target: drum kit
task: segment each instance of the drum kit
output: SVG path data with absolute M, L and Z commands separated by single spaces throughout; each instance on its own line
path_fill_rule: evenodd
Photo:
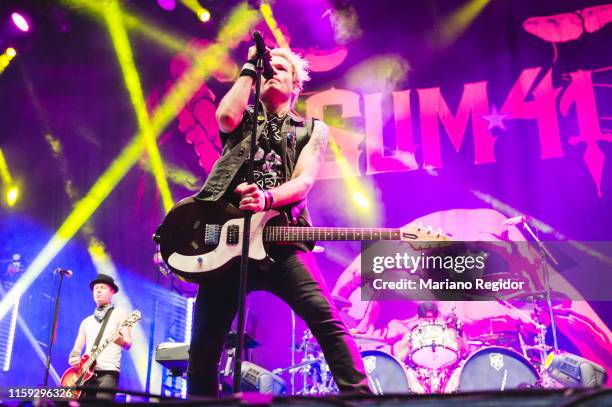
M 391 352 L 391 348 L 384 338 L 360 333 L 352 333 L 360 350 L 371 389 L 375 394 L 391 394 L 395 393 L 426 394 L 515 389 L 522 388 L 559 387 L 546 374 L 544 363 L 546 354 L 553 348 L 545 344 L 546 326 L 538 321 L 539 312 L 534 312 L 528 336 L 523 330 L 484 333 L 470 337 L 463 332 L 462 323 L 453 310 L 446 315 L 439 315 L 435 303 L 421 303 L 419 307 L 419 314 L 403 338 L 403 352 Z M 306 330 L 296 350 L 301 354 L 301 359 L 292 366 L 273 370 L 275 374 L 289 373 L 292 377 L 292 384 L 296 375 L 302 378 L 299 389 L 292 389 L 292 393 L 298 395 L 324 395 L 338 392 L 323 354 L 310 330 Z M 541 304 L 535 298 L 524 304 L 533 304 L 535 311 Z

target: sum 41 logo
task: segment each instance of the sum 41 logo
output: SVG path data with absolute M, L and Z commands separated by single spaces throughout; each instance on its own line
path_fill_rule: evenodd
M 391 154 L 384 154 L 390 149 L 383 142 L 382 93 L 363 95 L 363 117 L 365 126 L 366 174 L 415 170 L 420 168 L 431 169 L 443 167 L 440 127 L 443 127 L 454 149 L 458 152 L 465 140 L 468 125 L 471 121 L 475 164 L 495 163 L 493 129 L 506 130 L 505 123 L 512 120 L 531 120 L 536 122 L 540 149 L 540 159 L 547 159 L 564 157 L 560 132 L 559 116 L 567 117 L 574 112 L 577 118 L 578 132 L 568 140 L 571 145 L 585 143 L 584 161 L 597 188 L 597 192 L 601 197 L 601 181 L 605 156 L 598 145 L 599 141 L 612 141 L 612 134 L 603 134 L 600 127 L 592 75 L 594 71 L 580 71 L 568 73 L 569 84 L 564 87 L 553 87 L 552 70 L 544 71 L 539 67 L 524 69 L 508 93 L 500 109 L 490 103 L 488 93 L 488 81 L 465 83 L 456 112 L 452 112 L 438 87 L 392 92 L 396 142 Z M 339 89 L 333 89 L 316 93 L 306 100 L 307 116 L 323 117 L 324 106 L 340 106 L 342 118 L 362 117 L 360 109 L 361 95 L 352 91 Z M 358 158 L 359 146 L 364 140 L 363 136 L 338 128 L 331 128 L 333 138 L 343 152 L 353 176 L 359 175 Z M 336 178 L 342 176 L 335 162 L 324 162 L 320 178 Z M 419 145 L 422 153 L 422 163 L 416 163 L 415 152 L 417 144 L 413 130 L 413 120 L 418 120 L 417 127 L 420 133 Z M 418 100 L 418 118 L 413 115 L 413 100 Z M 410 97 L 416 91 L 417 97 Z

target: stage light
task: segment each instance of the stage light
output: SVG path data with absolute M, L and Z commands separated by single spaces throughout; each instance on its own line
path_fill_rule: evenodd
M 266 23 L 270 29 L 274 36 L 277 43 L 279 47 L 289 48 L 288 42 L 284 36 L 277 23 L 273 15 L 272 9 L 270 5 L 266 3 L 260 5 L 260 11 Z
M 156 141 L 157 134 L 153 131 L 140 80 L 138 71 L 135 64 L 127 33 L 122 21 L 121 11 L 118 0 L 114 0 L 108 6 L 105 15 L 107 25 L 129 95 L 136 114 L 137 121 L 151 164 L 152 171 L 161 195 L 163 204 L 166 212 L 172 208 L 173 201 L 165 173 L 162 159 Z
M 103 242 L 90 235 L 88 245 L 88 251 L 97 273 L 102 273 L 112 276 L 120 287 L 125 287 L 125 295 L 116 296 L 113 300 L 119 308 L 124 309 L 131 310 L 135 308 L 127 295 L 127 288 L 123 282 L 112 259 L 108 253 Z M 129 351 L 130 356 L 134 365 L 140 385 L 145 387 L 148 357 L 146 349 L 140 346 L 132 346 Z M 146 343 L 147 339 L 144 331 L 142 325 L 138 324 L 133 327 L 131 332 L 133 343 Z
M 366 209 L 370 207 L 370 203 L 367 197 L 360 191 L 357 191 L 353 193 L 352 197 L 354 202 L 360 207 L 364 209 Z
M 175 0 L 157 0 L 158 5 L 163 9 L 167 11 L 171 11 L 175 9 L 176 4 Z
M 129 13 L 125 10 L 121 10 L 122 21 L 126 28 L 138 32 L 148 39 L 174 53 L 179 52 L 183 52 L 187 47 L 187 40 L 174 35 L 169 34 L 162 29 L 158 27 L 152 22 L 142 17 Z M 104 18 L 106 11 L 106 4 L 97 0 L 62 0 L 62 3 L 70 7 L 74 7 L 75 11 L 82 12 L 88 15 L 98 18 Z
M 20 30 L 24 32 L 28 32 L 30 29 L 30 27 L 25 17 L 20 14 L 16 12 L 11 13 L 11 18 L 15 26 Z
M 2 149 L 0 149 L 0 179 L 2 182 L 3 188 L 5 192 L 5 199 L 8 206 L 12 207 L 16 202 L 18 198 L 19 194 L 19 190 L 18 186 L 13 183 L 13 179 L 8 168 L 8 164 L 3 153 Z M 0 60 L 1 62 L 1 55 Z
M 187 343 L 191 342 L 192 335 L 193 313 L 195 298 L 187 298 L 185 305 L 186 305 L 186 310 L 185 329 L 183 342 Z M 187 395 L 187 390 L 186 381 L 182 382 L 181 394 L 182 398 L 186 399 Z
M 359 63 L 354 65 L 344 76 L 346 82 L 352 89 L 359 90 L 364 94 L 371 94 L 380 92 L 387 93 L 391 93 L 394 89 L 398 89 L 406 79 L 411 69 L 410 63 L 399 55 L 388 54 L 386 55 L 377 55 L 363 60 Z
M 489 0 L 470 0 L 454 12 L 451 14 L 445 17 L 440 25 L 441 29 L 439 34 L 440 38 L 440 45 L 444 46 L 448 46 L 452 44 L 471 24 L 482 11 L 486 5 L 491 1 Z
M 8 332 L 4 334 L 7 339 L 5 352 L 4 359 L 4 363 L 2 369 L 4 371 L 9 371 L 14 341 L 15 331 L 18 314 L 19 302 L 20 298 L 18 296 L 14 303 L 13 309 L 10 318 L 10 322 Z
M 355 207 L 360 214 L 361 215 L 373 215 L 376 213 L 371 211 L 371 204 L 372 200 L 368 191 L 357 178 L 353 173 L 347 160 L 337 143 L 330 137 L 329 143 L 329 147 L 334 156 L 337 165 L 343 180 L 345 184 L 346 190 L 350 192 L 350 195 Z
M 17 186 L 13 186 L 8 189 L 8 190 L 6 194 L 6 200 L 7 204 L 11 207 L 14 206 L 18 199 L 19 195 L 19 189 Z
M 550 376 L 561 384 L 567 387 L 597 387 L 601 386 L 606 382 L 607 374 L 605 368 L 593 362 L 579 356 L 564 352 L 550 353 L 545 362 L 545 366 Z
M 181 0 L 181 3 L 195 13 L 199 20 L 203 22 L 207 22 L 211 19 L 211 15 L 210 11 L 201 6 L 198 0 Z
M 198 12 L 198 17 L 202 22 L 206 22 L 210 21 L 211 17 L 211 13 L 207 9 L 203 9 Z
M 142 133 L 137 133 L 132 142 L 126 146 L 80 201 L 75 204 L 74 208 L 50 240 L 31 263 L 20 279 L 13 285 L 8 293 L 0 302 L 0 319 L 6 315 L 14 299 L 24 293 L 74 235 L 86 222 L 140 158 L 145 146 Z M 258 14 L 247 9 L 246 5 L 241 4 L 231 11 L 226 24 L 220 31 L 214 43 L 196 55 L 196 59 L 191 69 L 185 72 L 168 92 L 161 103 L 151 114 L 152 130 L 155 135 L 159 136 L 165 127 L 175 120 L 177 114 L 200 88 L 202 84 L 220 65 L 231 48 L 236 46 L 242 39 L 260 20 Z
M 0 55 L 0 73 L 2 73 L 10 63 L 11 61 L 16 55 L 17 54 L 15 49 L 11 47 L 10 47 L 6 49 L 4 53 Z

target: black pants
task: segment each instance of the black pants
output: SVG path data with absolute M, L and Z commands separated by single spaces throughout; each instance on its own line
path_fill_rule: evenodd
M 85 384 L 88 387 L 99 389 L 103 388 L 106 389 L 116 389 L 117 387 L 119 376 L 119 371 L 101 370 L 99 371 L 95 371 L 96 377 Z M 85 400 L 113 400 L 115 396 L 116 392 L 112 391 L 105 391 L 87 390 L 83 398 Z
M 319 343 L 336 383 L 341 391 L 364 393 L 370 393 L 361 356 L 354 340 L 339 315 L 331 299 L 329 291 L 311 253 L 290 249 L 280 250 L 274 255 L 275 261 L 266 271 L 253 267 L 249 274 L 247 288 L 249 292 L 255 290 L 267 290 L 284 300 L 308 326 Z M 189 356 L 188 381 L 188 391 L 190 395 L 218 396 L 218 365 L 225 339 L 237 311 L 237 295 L 239 283 L 239 265 L 227 271 L 216 275 L 200 285 L 196 302 Z

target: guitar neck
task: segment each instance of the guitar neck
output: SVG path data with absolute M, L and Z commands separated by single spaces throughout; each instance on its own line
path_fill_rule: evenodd
M 328 227 L 313 227 L 269 226 L 264 229 L 264 240 L 268 242 L 307 241 L 367 241 L 390 240 L 401 240 L 401 230 L 393 228 L 350 228 Z
M 119 335 L 118 332 L 114 332 L 111 336 L 106 339 L 99 345 L 95 351 L 91 353 L 90 357 L 86 363 L 82 368 L 83 371 L 87 371 L 96 360 L 97 358 L 106 347 L 117 339 Z

